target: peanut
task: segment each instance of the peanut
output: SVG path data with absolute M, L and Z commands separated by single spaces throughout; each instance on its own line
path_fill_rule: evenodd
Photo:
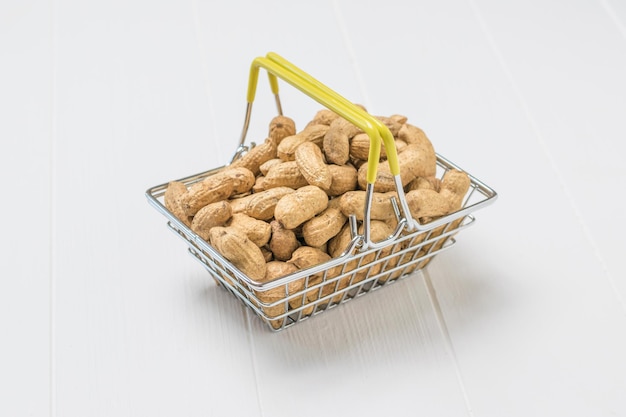
M 348 162 L 350 154 L 350 139 L 362 131 L 360 129 L 348 121 L 342 118 L 338 118 L 331 123 L 330 127 L 324 137 L 323 144 L 323 150 L 328 162 L 338 165 L 343 165 Z
M 242 195 L 234 196 L 228 200 L 227 200 L 231 206 L 232 213 L 244 213 L 246 209 L 248 202 L 257 194 L 253 193 L 254 194 Z
M 390 116 L 390 118 L 396 122 L 397 122 L 402 125 L 404 125 L 408 120 L 407 116 L 402 115 L 398 114 L 395 114 Z
M 330 171 L 332 179 L 330 188 L 326 191 L 329 196 L 339 196 L 349 191 L 355 190 L 357 186 L 357 171 L 355 167 L 351 165 L 339 165 L 331 164 L 327 166 Z
M 323 125 L 312 125 L 304 129 L 300 134 L 304 137 L 306 142 L 310 142 L 315 144 L 321 149 L 322 149 L 324 137 L 330 127 L 322 124 Z
M 310 185 L 314 185 L 319 187 L 323 190 L 329 190 L 332 182 L 332 175 L 330 170 L 326 164 L 322 152 L 318 146 L 310 142 L 304 142 L 295 150 L 295 161 L 301 173 Z
M 271 261 L 274 260 L 273 254 L 267 246 L 263 246 L 265 247 L 261 247 L 261 251 L 264 257 L 266 263 Z
M 364 165 L 368 162 L 367 161 L 355 158 L 350 158 L 349 164 L 350 164 L 356 168 L 358 172 L 359 168 Z
M 380 242 L 390 237 L 394 233 L 394 229 L 382 221 L 372 220 L 370 224 L 370 237 L 373 242 Z M 364 256 L 361 262 L 361 266 L 375 262 L 377 258 L 382 259 L 391 253 L 392 246 L 386 246 L 381 249 L 378 255 L 374 252 Z M 384 262 L 382 261 L 364 270 L 360 270 L 357 274 L 355 281 L 357 282 L 363 280 L 368 275 L 372 276 L 381 272 Z M 358 233 L 363 233 L 361 225 Z
M 298 189 L 292 193 L 286 195 L 280 199 L 276 205 L 274 213 L 275 219 L 281 223 L 286 229 L 293 229 L 310 219 L 324 210 L 328 205 L 328 197 L 322 189 L 316 186 L 308 185 Z
M 332 258 L 327 254 L 318 249 L 307 246 L 302 246 L 295 250 L 292 256 L 288 262 L 295 265 L 300 269 L 304 269 L 321 264 L 322 263 L 330 260 Z
M 269 243 L 269 248 L 273 255 L 274 259 L 281 261 L 287 261 L 292 257 L 293 253 L 300 245 L 300 244 L 296 237 L 295 233 L 291 230 L 285 229 L 279 222 L 274 220 L 270 223 L 271 231 L 271 239 Z
M 370 217 L 374 220 L 386 220 L 395 219 L 395 213 L 391 202 L 391 198 L 397 199 L 397 193 L 393 191 L 392 192 L 382 193 L 373 192 L 372 201 L 370 209 Z M 342 213 L 347 217 L 354 215 L 358 221 L 364 219 L 366 191 L 355 191 L 347 192 L 340 197 L 340 205 Z
M 404 151 L 408 145 L 407 143 L 401 140 L 395 140 L 395 142 L 396 150 L 398 154 Z M 384 149 L 384 146 L 381 148 Z M 385 150 L 385 154 L 386 156 L 386 152 Z M 381 152 L 382 154 L 382 149 Z
M 308 125 L 315 125 L 320 124 L 329 126 L 334 120 L 340 117 L 338 114 L 328 109 L 321 109 L 315 114 L 314 118 L 310 121 Z
M 359 133 L 352 138 L 350 142 L 350 156 L 353 158 L 365 161 L 367 161 L 369 157 L 370 142 L 370 138 L 368 134 L 364 133 Z M 381 146 L 380 159 L 382 160 L 386 159 L 386 151 L 384 147 L 385 146 Z
M 285 299 L 288 296 L 302 290 L 303 285 L 301 280 L 291 282 L 285 286 L 281 286 L 264 291 L 255 291 L 257 298 L 263 303 L 268 304 L 272 304 Z M 272 261 L 267 263 L 266 268 L 266 274 L 263 282 L 269 282 L 288 275 L 297 272 L 298 268 L 294 265 L 278 261 Z M 262 308 L 266 315 L 271 318 L 280 316 L 286 312 L 285 301 L 271 306 L 263 306 Z M 271 327 L 277 329 L 283 326 L 284 319 L 270 320 Z
M 469 189 L 471 181 L 468 175 L 464 172 L 452 169 L 445 173 L 441 181 L 440 188 L 440 194 L 447 198 L 449 202 L 449 213 L 458 210 L 462 207 L 463 200 L 466 194 Z
M 413 144 L 417 144 L 426 149 L 432 148 L 432 144 L 426 135 L 423 130 L 411 124 L 405 123 L 398 132 L 397 139 L 401 140 L 405 142 L 410 145 Z
M 286 262 L 278 261 L 272 261 L 267 263 L 266 274 L 265 278 L 262 282 L 266 283 L 285 276 L 294 273 L 298 271 L 298 268 L 294 265 Z M 289 293 L 293 293 L 292 289 L 297 289 L 300 287 L 295 285 L 295 288 L 291 288 L 291 285 Z
M 328 203 L 327 209 L 328 208 L 335 208 L 340 209 L 340 198 L 331 198 Z
M 242 156 L 229 165 L 229 168 L 243 167 L 249 169 L 255 176 L 260 174 L 260 166 L 269 160 L 277 157 L 277 148 L 275 143 L 271 140 L 267 139 L 265 142 L 252 148 Z
M 349 246 L 352 241 L 352 237 L 349 223 L 346 223 L 338 234 L 329 240 L 327 249 L 329 255 L 333 258 L 341 257 L 344 253 Z
M 327 243 L 329 240 L 340 232 L 347 220 L 347 218 L 338 207 L 329 207 L 317 216 L 305 222 L 302 228 L 302 234 L 307 245 L 314 247 L 319 247 Z
M 269 130 L 269 138 L 275 145 L 279 145 L 284 138 L 295 134 L 296 130 L 295 122 L 291 118 L 284 116 L 280 115 L 273 118 L 270 123 Z
M 260 165 L 259 170 L 260 168 L 261 175 L 266 176 L 269 170 L 272 166 L 282 162 L 282 160 L 278 158 L 274 158 L 267 161 Z
M 191 226 L 191 217 L 187 215 L 183 207 L 181 199 L 187 192 L 187 187 L 182 182 L 174 181 L 170 181 L 164 195 L 164 203 L 166 208 L 175 216 L 187 226 Z
M 429 235 L 429 239 L 434 239 L 440 236 L 444 233 L 452 232 L 458 228 L 466 217 L 461 217 L 432 230 Z M 419 256 L 423 256 L 430 253 L 434 253 L 441 249 L 444 245 L 455 233 L 448 234 L 448 236 L 440 238 L 432 243 L 428 244 L 421 248 Z M 417 264 L 414 269 L 420 269 L 426 266 L 433 257 L 428 257 Z
M 427 177 L 436 175 L 436 154 L 417 144 L 409 144 L 398 156 L 398 160 L 402 185 L 405 186 L 418 176 Z M 395 183 L 388 161 L 384 161 L 379 164 L 374 190 L 380 192 L 387 192 L 395 189 Z M 367 163 L 359 167 L 358 178 L 359 187 L 365 189 L 367 182 Z
M 397 136 L 399 131 L 408 119 L 404 116 L 398 115 L 394 115 L 390 117 L 382 116 L 376 116 L 376 118 L 385 124 L 388 129 L 390 130 L 391 134 L 395 137 Z
M 253 194 L 261 192 L 265 190 L 265 186 L 264 183 L 265 177 L 261 175 L 256 177 L 255 183 L 252 188 L 251 190 Z
M 251 174 L 250 176 L 251 171 L 247 169 L 243 168 L 228 168 L 227 170 L 223 171 L 223 175 L 227 176 L 230 180 L 232 184 L 233 188 L 232 195 L 236 195 L 246 193 L 250 191 L 256 180 L 253 173 L 252 177 Z
M 237 229 L 232 227 L 215 226 L 209 231 L 209 240 L 211 245 L 230 262 L 244 274 L 256 281 L 262 281 L 266 273 L 266 265 L 265 260 L 260 248 L 249 239 L 244 233 Z
M 380 273 L 385 262 L 382 259 L 391 253 L 391 246 L 386 246 L 380 250 L 379 256 L 374 252 L 365 255 L 360 259 L 355 259 L 347 262 L 343 270 L 344 273 L 358 269 L 356 272 L 345 276 L 339 279 L 338 283 L 329 283 L 324 289 L 323 294 L 332 292 L 334 290 L 339 291 L 353 284 L 363 281 L 368 276 L 373 276 Z M 370 237 L 372 241 L 377 242 L 384 240 L 393 234 L 394 230 L 385 223 L 380 221 L 373 220 L 370 224 Z M 332 247 L 331 256 L 335 257 L 339 256 L 348 248 L 351 241 L 351 235 L 348 228 L 343 230 L 342 236 L 332 243 Z M 332 298 L 331 302 L 340 302 L 343 296 L 341 293 Z M 360 225 L 359 232 L 362 235 L 364 226 Z M 367 267 L 367 265 L 376 261 L 375 265 Z
M 406 186 L 405 191 L 408 192 L 419 189 L 429 189 L 434 190 L 438 192 L 440 189 L 440 180 L 435 177 L 426 178 L 422 177 L 418 177 L 412 181 Z
M 295 159 L 295 151 L 299 145 L 306 142 L 310 142 L 314 143 L 321 148 L 323 139 L 329 128 L 329 126 L 318 124 L 308 126 L 302 131 L 294 135 L 287 137 L 278 145 L 277 152 L 277 156 L 284 161 L 291 161 Z
M 200 209 L 193 218 L 190 227 L 196 233 L 204 240 L 208 240 L 211 228 L 224 225 L 231 217 L 232 213 L 231 205 L 226 201 L 219 201 L 221 202 L 212 203 Z
M 414 219 L 419 219 L 429 217 L 434 217 L 441 216 L 447 213 L 449 209 L 449 204 L 448 199 L 438 193 L 434 190 L 428 189 L 418 189 L 409 192 L 405 195 L 408 207 Z
M 271 227 L 267 222 L 256 219 L 243 213 L 236 213 L 231 216 L 228 226 L 238 229 L 245 233 L 248 238 L 259 247 L 266 245 L 269 241 L 271 236 Z
M 192 184 L 187 191 L 181 198 L 181 204 L 186 215 L 191 216 L 195 215 L 201 208 L 211 203 L 227 199 L 232 195 L 242 193 L 250 190 L 255 182 L 255 175 L 248 169 L 241 166 L 236 168 L 230 168 L 212 175 L 199 182 Z
M 297 161 L 288 161 L 272 166 L 269 170 L 264 180 L 264 187 L 268 190 L 277 187 L 289 187 L 295 189 L 308 185 L 308 182 L 300 170 L 296 162 Z
M 396 243 L 391 249 L 391 253 L 394 253 L 404 251 L 404 252 L 390 258 L 387 264 L 387 269 L 392 269 L 411 262 L 417 258 L 421 248 L 419 245 L 425 240 L 429 233 L 430 232 L 424 232 L 415 236 L 409 241 L 404 241 L 400 243 Z M 385 275 L 384 275 L 379 278 L 378 282 L 382 284 L 387 281 L 395 280 L 401 276 L 409 274 L 416 269 L 416 264 L 400 269 Z
M 237 200 L 231 200 L 231 204 L 233 207 L 233 213 L 238 213 L 240 212 L 256 219 L 268 221 L 273 217 L 276 205 L 280 199 L 286 195 L 294 192 L 294 189 L 287 187 L 277 187 L 268 189 Z
M 469 188 L 470 180 L 468 176 L 463 172 L 456 170 L 450 170 L 444 176 L 441 182 L 441 188 L 439 192 L 433 189 L 421 188 L 411 191 L 406 194 L 406 201 L 412 216 L 416 219 L 423 219 L 445 215 L 460 209 L 464 198 Z
M 331 257 L 326 253 L 318 249 L 307 246 L 302 246 L 295 251 L 288 263 L 293 264 L 301 270 L 316 266 L 331 260 Z M 308 279 L 304 278 L 302 280 L 303 286 L 310 290 L 306 292 L 305 297 L 297 297 L 290 299 L 289 304 L 294 310 L 302 306 L 304 301 L 305 304 L 312 303 L 318 299 L 321 292 L 319 287 L 315 287 L 320 284 L 324 278 L 324 271 L 320 273 L 309 275 Z M 342 267 L 335 267 L 326 273 L 327 280 L 337 275 Z M 310 315 L 316 307 L 312 304 L 302 310 L 302 315 Z
M 277 149 L 277 157 L 282 161 L 295 161 L 295 151 L 297 147 L 306 141 L 304 136 L 296 134 L 288 137 L 283 140 Z

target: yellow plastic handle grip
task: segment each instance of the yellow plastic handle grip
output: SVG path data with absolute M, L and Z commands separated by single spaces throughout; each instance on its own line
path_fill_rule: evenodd
M 248 89 L 247 92 L 247 102 L 252 103 L 255 97 L 258 80 L 259 66 L 254 64 L 254 60 L 249 75 Z M 268 76 L 271 89 L 272 93 L 276 95 L 279 91 L 278 83 L 276 75 L 272 73 L 268 69 Z
M 375 182 L 380 155 L 381 141 L 381 135 L 377 125 L 378 120 L 374 118 L 355 105 L 338 95 L 329 93 L 330 89 L 320 87 L 320 82 L 317 86 L 300 75 L 291 71 L 280 64 L 264 57 L 258 57 L 252 61 L 250 72 L 247 96 L 248 103 L 253 103 L 256 91 L 259 69 L 264 68 L 271 75 L 279 77 L 318 102 L 341 116 L 366 132 L 370 139 L 370 146 L 367 175 L 367 181 L 370 185 Z M 270 75 L 270 82 L 274 90 L 273 79 Z
M 388 128 L 379 120 L 370 116 L 367 112 L 350 102 L 345 98 L 316 79 L 304 71 L 275 52 L 269 52 L 266 57 L 298 75 L 325 93 L 344 103 L 349 106 L 354 106 L 357 112 L 363 115 L 363 117 L 368 117 L 378 130 L 381 136 L 386 149 L 388 161 L 392 175 L 398 175 L 400 172 L 394 137 Z M 368 165 L 371 160 L 371 154 L 368 158 Z

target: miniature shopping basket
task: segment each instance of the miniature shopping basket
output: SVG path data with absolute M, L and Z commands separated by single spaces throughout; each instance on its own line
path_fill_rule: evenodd
M 468 173 L 471 183 L 460 210 L 423 224 L 412 218 L 404 194 L 393 136 L 384 124 L 275 53 L 270 53 L 263 57 L 256 58 L 251 65 L 247 96 L 247 107 L 242 134 L 232 162 L 250 149 L 245 143 L 260 67 L 267 71 L 279 114 L 282 112 L 278 91 L 278 77 L 363 130 L 370 138 L 365 207 L 363 220 L 358 222 L 354 216 L 349 218 L 352 241 L 343 254 L 328 261 L 267 282 L 258 282 L 243 273 L 165 207 L 164 196 L 168 183 L 152 187 L 145 192 L 149 203 L 167 218 L 169 228 L 186 241 L 189 251 L 206 269 L 216 282 L 246 305 L 272 330 L 284 329 L 361 296 L 396 282 L 423 268 L 439 253 L 454 244 L 454 235 L 474 223 L 473 212 L 494 202 L 498 196 L 495 191 Z M 370 210 L 382 143 L 385 145 L 388 161 L 394 178 L 398 199 L 391 202 L 398 222 L 394 234 L 381 241 L 372 241 L 370 234 Z M 440 179 L 450 169 L 463 169 L 437 154 L 437 175 Z M 180 179 L 187 187 L 223 169 L 221 167 Z

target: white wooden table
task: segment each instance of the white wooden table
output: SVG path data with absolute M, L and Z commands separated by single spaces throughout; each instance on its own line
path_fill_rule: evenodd
M 616 0 L 499 2 L 491 0 L 431 2 L 333 0 L 307 4 L 285 1 L 124 1 L 11 0 L 0 3 L 0 163 L 3 225 L 0 240 L 0 416 L 416 416 L 626 416 L 626 268 L 624 260 L 626 221 L 624 197 L 626 121 L 626 3 Z M 214 282 L 165 225 L 165 219 L 147 204 L 143 193 L 148 187 L 221 165 L 231 156 L 242 128 L 248 67 L 254 57 L 277 51 L 374 114 L 402 113 L 427 132 L 438 151 L 499 191 L 497 204 L 476 213 L 476 225 L 459 235 L 457 245 L 437 257 L 423 273 L 275 334 Z M 268 87 L 260 82 L 250 133 L 251 140 L 262 140 L 275 109 Z M 285 113 L 303 124 L 321 107 L 284 83 L 281 91 Z

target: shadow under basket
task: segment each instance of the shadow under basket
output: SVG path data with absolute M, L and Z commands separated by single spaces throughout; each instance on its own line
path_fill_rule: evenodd
M 495 191 L 465 171 L 470 178 L 471 183 L 460 210 L 437 219 L 431 228 L 427 223 L 420 230 L 402 233 L 383 247 L 361 251 L 357 248 L 329 261 L 265 283 L 255 282 L 239 270 L 205 241 L 179 220 L 164 206 L 163 197 L 168 183 L 149 188 L 146 193 L 149 203 L 168 219 L 168 227 L 187 243 L 189 252 L 200 262 L 219 285 L 246 305 L 272 330 L 282 330 L 359 297 L 394 283 L 425 267 L 438 254 L 454 244 L 456 234 L 474 223 L 473 212 L 495 201 L 497 195 Z M 437 154 L 437 175 L 440 179 L 450 169 L 464 170 Z M 203 179 L 223 168 L 218 168 L 178 180 L 188 186 Z

